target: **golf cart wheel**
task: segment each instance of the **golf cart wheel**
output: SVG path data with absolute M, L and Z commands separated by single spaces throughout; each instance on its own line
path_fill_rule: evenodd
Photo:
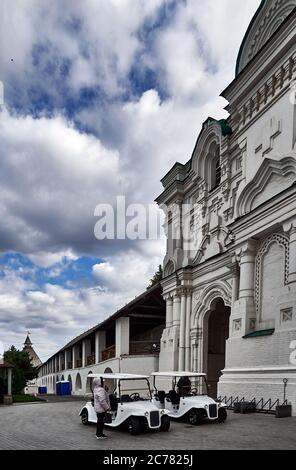
M 202 423 L 204 419 L 204 415 L 198 410 L 194 409 L 191 409 L 188 414 L 188 419 L 190 424 L 193 425 L 198 425 Z
M 140 419 L 136 417 L 131 417 L 128 422 L 128 430 L 131 435 L 137 435 L 141 433 L 142 429 L 142 424 Z
M 84 409 L 81 414 L 81 421 L 83 425 L 87 425 L 89 424 L 88 415 L 88 411 L 85 409 Z
M 223 423 L 227 418 L 227 412 L 225 408 L 223 407 L 218 410 L 218 418 L 216 420 L 217 423 Z
M 164 432 L 168 432 L 170 428 L 170 420 L 169 416 L 165 415 L 164 414 L 161 418 L 161 422 L 160 431 Z

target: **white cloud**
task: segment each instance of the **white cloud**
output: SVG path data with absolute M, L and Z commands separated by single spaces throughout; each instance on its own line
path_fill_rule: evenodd
M 21 349 L 27 330 L 31 332 L 36 342 L 36 351 L 45 359 L 72 338 L 105 319 L 144 290 L 153 274 L 160 260 L 159 254 L 162 247 L 158 246 L 158 241 L 154 247 L 151 243 L 145 246 L 147 250 L 146 255 L 131 251 L 118 258 L 111 258 L 101 265 L 95 265 L 92 270 L 97 279 L 98 286 L 94 288 L 80 288 L 73 290 L 54 284 L 45 284 L 41 289 L 31 281 L 25 280 L 30 277 L 28 272 L 24 280 L 23 273 L 7 269 L 0 281 L 0 339 L 7 349 L 12 344 Z
M 76 250 L 88 250 L 87 245 L 95 242 L 93 231 L 94 222 L 93 211 L 99 202 L 112 202 L 117 191 L 125 192 L 124 179 L 120 173 L 119 152 L 105 148 L 99 140 L 93 136 L 81 133 L 62 117 L 46 118 L 38 118 L 14 116 L 4 110 L 0 115 L 1 160 L 0 187 L 0 215 L 6 223 L 0 230 L 2 234 L 2 249 L 19 250 L 28 253 L 33 261 L 44 266 L 52 264 L 64 257 L 74 259 Z
M 161 190 L 160 179 L 177 160 L 184 163 L 189 159 L 202 123 L 209 115 L 218 118 L 225 117 L 224 100 L 217 96 L 233 78 L 236 57 L 241 39 L 260 0 L 249 0 L 238 5 L 237 0 L 190 0 L 177 2 L 177 9 L 172 13 L 173 0 L 101 0 L 41 2 L 37 0 L 3 0 L 0 33 L 0 69 L 6 97 L 13 96 L 12 103 L 18 105 L 18 111 L 9 108 L 0 112 L 0 227 L 1 250 L 25 253 L 37 266 L 52 267 L 52 276 L 59 275 L 63 261 L 74 260 L 82 254 L 92 255 L 105 260 L 104 264 L 97 264 L 92 268 L 99 287 L 72 290 L 52 284 L 34 285 L 32 273 L 23 268 L 5 269 L 0 282 L 0 339 L 20 346 L 28 327 L 38 339 L 36 346 L 45 355 L 113 312 L 144 289 L 164 255 L 164 242 L 97 242 L 94 237 L 94 209 L 100 202 L 113 204 L 117 195 L 125 194 L 130 202 L 151 203 Z M 108 98 L 108 107 L 93 99 L 90 107 L 76 109 L 74 118 L 82 125 L 95 131 L 96 135 L 83 133 L 61 115 L 66 104 L 60 80 L 74 102 L 84 86 L 98 87 Z M 45 92 L 56 109 L 51 118 L 41 112 L 37 117 L 30 114 L 32 94 Z M 137 94 L 130 87 L 130 72 L 134 69 L 145 76 L 146 66 L 156 75 L 155 85 L 147 84 L 148 89 Z M 167 20 L 149 32 L 149 42 L 143 27 L 149 23 L 151 27 L 160 7 L 167 7 Z M 69 65 L 69 73 L 62 76 L 60 72 L 65 63 Z M 36 46 L 45 48 L 36 56 Z
M 73 251 L 70 249 L 64 251 L 52 253 L 44 251 L 40 251 L 35 253 L 29 254 L 28 257 L 32 262 L 41 267 L 47 268 L 62 262 L 63 261 L 69 261 L 67 260 L 73 261 L 78 259 L 77 255 L 74 255 Z
M 4 75 L 3 80 L 7 88 L 15 80 L 25 88 L 37 84 L 44 87 L 50 95 L 59 101 L 58 91 L 50 86 L 54 76 L 59 74 L 62 61 L 66 59 L 72 63 L 68 78 L 64 78 L 72 91 L 77 91 L 80 87 L 100 85 L 108 95 L 116 95 L 122 90 L 121 81 L 126 77 L 133 63 L 136 53 L 142 48 L 137 32 L 147 20 L 152 19 L 162 4 L 163 0 L 98 0 L 86 0 L 82 1 L 62 0 L 47 2 L 36 0 L 15 0 L 12 7 L 11 0 L 3 0 L 1 6 L 0 51 L 0 69 Z M 40 78 L 35 73 L 36 57 L 32 56 L 33 46 L 44 46 L 37 69 L 46 73 Z
M 158 265 L 162 262 L 163 248 L 163 242 L 151 242 L 142 242 L 142 252 L 130 250 L 117 257 L 111 257 L 104 262 L 93 266 L 93 272 L 99 284 L 107 288 L 109 292 L 127 293 L 132 299 L 148 286 L 150 279 L 157 269 Z

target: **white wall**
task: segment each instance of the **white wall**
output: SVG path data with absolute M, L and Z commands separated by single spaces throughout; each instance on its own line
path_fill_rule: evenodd
M 59 372 L 58 374 L 51 374 L 38 378 L 38 386 L 45 385 L 48 387 L 48 393 L 56 393 L 52 386 L 52 378 L 57 376 L 60 381 L 62 374 L 67 381 L 70 374 L 72 381 L 72 395 L 85 395 L 87 392 L 87 376 L 90 372 L 95 373 L 104 373 L 107 368 L 112 370 L 113 373 L 125 373 L 149 375 L 153 372 L 158 370 L 158 356 L 154 355 L 140 355 L 138 356 L 124 356 L 120 358 L 116 358 L 101 362 L 101 363 L 83 368 L 71 369 Z M 76 390 L 75 387 L 76 379 L 78 374 L 80 374 L 82 386 L 81 390 Z M 132 388 L 136 390 L 138 388 Z

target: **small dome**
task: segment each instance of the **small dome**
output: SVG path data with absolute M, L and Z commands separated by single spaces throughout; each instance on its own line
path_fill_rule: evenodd
M 296 6 L 296 0 L 263 0 L 250 23 L 240 48 L 236 65 L 236 75 L 238 75 L 262 48 L 290 14 Z

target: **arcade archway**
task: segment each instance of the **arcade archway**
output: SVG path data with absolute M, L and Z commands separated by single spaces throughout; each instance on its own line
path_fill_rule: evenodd
M 230 307 L 226 307 L 222 298 L 217 298 L 212 302 L 210 310 L 204 320 L 204 347 L 205 369 L 207 373 L 208 380 L 210 387 L 210 396 L 217 399 L 217 388 L 221 372 L 225 366 L 226 342 L 229 336 L 229 319 L 231 311 Z

